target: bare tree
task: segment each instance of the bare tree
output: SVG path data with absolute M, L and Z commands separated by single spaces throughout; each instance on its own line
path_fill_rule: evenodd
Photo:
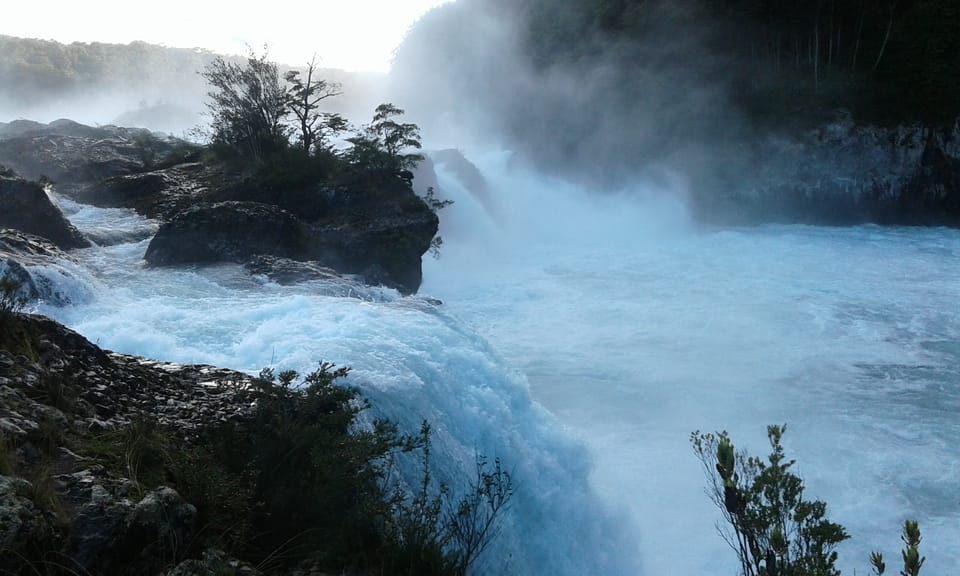
M 307 66 L 305 78 L 301 77 L 300 71 L 290 71 L 285 74 L 285 80 L 289 83 L 287 105 L 297 119 L 301 146 L 305 155 L 309 155 L 314 146 L 323 146 L 326 133 L 343 131 L 346 127 L 346 121 L 337 114 L 318 112 L 319 105 L 323 100 L 342 94 L 340 84 L 328 82 L 317 77 L 318 71 L 315 55 Z

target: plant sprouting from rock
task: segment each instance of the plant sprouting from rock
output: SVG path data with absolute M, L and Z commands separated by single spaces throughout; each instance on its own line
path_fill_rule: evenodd
M 427 190 L 426 194 L 422 198 L 429 208 L 436 214 L 441 210 L 453 204 L 454 200 L 446 199 L 441 200 L 437 198 L 435 189 L 431 186 Z M 429 251 L 435 259 L 439 259 L 440 255 L 440 250 L 443 244 L 443 240 L 440 234 L 436 234 L 430 241 Z

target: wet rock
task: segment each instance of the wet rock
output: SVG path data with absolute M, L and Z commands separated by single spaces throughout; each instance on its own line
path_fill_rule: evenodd
M 162 225 L 148 247 L 144 259 L 152 265 L 203 264 L 227 261 L 241 263 L 254 256 L 263 254 L 293 258 L 303 258 L 307 252 L 307 230 L 298 219 L 279 207 L 252 202 L 222 202 L 198 204 L 179 213 L 170 221 Z
M 121 175 L 108 178 L 75 191 L 72 195 L 75 200 L 100 207 L 113 208 L 132 208 L 140 214 L 149 218 L 168 220 L 179 211 L 188 208 L 191 204 L 205 199 L 206 183 L 205 179 L 209 177 L 208 172 L 201 163 L 186 163 L 164 169 L 137 174 Z
M 68 222 L 59 209 L 52 202 L 40 184 L 15 177 L 0 176 L 0 228 L 10 228 L 45 238 L 60 248 L 65 250 L 86 247 L 91 245 L 74 226 Z
M 344 178 L 333 187 L 325 191 L 324 201 L 331 210 L 329 215 L 310 222 L 310 258 L 345 274 L 361 275 L 368 284 L 392 287 L 404 294 L 411 294 L 417 291 L 422 280 L 422 255 L 427 252 L 439 226 L 438 216 L 412 190 L 406 182 L 392 174 L 373 176 L 366 175 Z
M 274 256 L 258 255 L 245 263 L 244 267 L 250 274 L 263 276 L 280 285 L 289 285 L 312 281 L 342 282 L 347 283 L 348 281 L 331 268 L 323 266 L 319 262 L 305 261 L 298 261 Z

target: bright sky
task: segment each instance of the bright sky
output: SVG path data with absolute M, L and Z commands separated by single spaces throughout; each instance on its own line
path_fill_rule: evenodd
M 278 62 L 294 65 L 306 64 L 315 52 L 321 66 L 366 71 L 386 71 L 395 49 L 412 23 L 430 8 L 452 0 L 261 0 L 255 3 L 248 0 L 5 0 L 0 21 L 0 34 L 54 40 L 66 43 L 77 41 L 86 42 L 125 43 L 138 40 L 175 47 L 202 47 L 219 53 L 246 54 L 248 45 L 258 51 L 268 43 L 270 57 Z

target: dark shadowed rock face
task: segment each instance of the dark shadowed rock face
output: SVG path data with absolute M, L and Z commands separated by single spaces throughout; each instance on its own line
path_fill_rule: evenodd
M 205 526 L 198 525 L 197 509 L 170 487 L 157 486 L 147 491 L 132 465 L 107 469 L 91 447 L 100 444 L 102 435 L 129 430 L 133 421 L 148 416 L 185 447 L 196 441 L 204 430 L 223 422 L 248 419 L 252 405 L 244 393 L 250 378 L 241 373 L 204 366 L 182 366 L 105 352 L 74 332 L 44 317 L 17 315 L 21 337 L 32 343 L 15 349 L 0 330 L 0 431 L 15 449 L 13 470 L 0 469 L 0 565 L 7 574 L 34 574 L 37 566 L 45 566 L 44 573 L 61 573 L 42 563 L 54 558 L 69 559 L 71 574 L 161 574 L 173 566 Z M 41 499 L 32 483 L 44 478 L 44 474 L 27 474 L 43 465 L 44 457 L 49 461 L 45 470 L 53 496 Z M 58 434 L 41 446 L 39 429 L 53 424 Z M 184 575 L 212 573 L 197 570 L 176 572 Z M 229 565 L 232 560 L 220 554 L 220 565 Z M 200 567 L 208 566 L 206 553 Z M 55 514 L 50 502 L 57 502 Z
M 198 201 L 206 198 L 207 180 L 209 173 L 201 163 L 185 163 L 160 170 L 135 174 L 119 175 L 104 179 L 95 184 L 72 191 L 71 197 L 79 202 L 107 208 L 130 208 L 149 218 L 168 220 L 179 211 L 189 207 Z
M 437 232 L 439 224 L 438 216 L 412 191 L 407 183 L 394 176 L 386 175 L 378 178 L 357 177 L 345 179 L 336 186 L 323 190 L 317 202 L 323 202 L 327 208 L 326 216 L 310 222 L 311 240 L 311 258 L 342 273 L 362 275 L 368 284 L 380 284 L 398 289 L 403 294 L 416 293 L 422 279 L 421 259 Z
M 694 208 L 698 216 L 706 221 L 724 224 L 752 224 L 766 222 L 807 223 L 826 225 L 850 225 L 868 223 L 887 225 L 937 225 L 960 226 L 960 122 L 943 132 L 927 129 L 920 125 L 906 125 L 886 128 L 856 125 L 849 116 L 840 114 L 835 121 L 791 138 L 773 136 L 757 139 L 749 148 L 730 151 L 729 168 L 715 181 L 707 181 L 696 186 Z
M 404 181 L 394 175 L 348 175 L 329 186 L 316 186 L 282 191 L 260 190 L 248 183 L 219 186 L 211 184 L 210 174 L 198 175 L 196 185 L 180 184 L 184 188 L 203 190 L 199 195 L 229 200 L 224 202 L 198 204 L 180 212 L 160 228 L 145 257 L 151 265 L 168 265 L 190 263 L 245 262 L 256 256 L 267 255 L 302 261 L 313 261 L 316 266 L 332 268 L 338 273 L 363 276 L 365 283 L 395 288 L 405 295 L 416 292 L 422 280 L 421 259 L 438 229 L 438 218 Z M 162 195 L 171 196 L 171 186 L 164 185 Z M 112 180 L 133 182 L 136 176 Z M 180 178 L 181 184 L 190 178 Z M 188 193 L 180 198 L 192 198 Z
M 62 249 L 69 249 L 85 247 L 91 245 L 74 226 L 68 222 L 61 212 L 52 202 L 40 184 L 9 176 L 0 176 L 0 228 L 11 228 L 46 238 Z
M 179 213 L 171 220 L 161 225 L 145 254 L 145 260 L 151 265 L 206 264 L 220 262 L 231 262 L 242 263 L 254 255 L 261 254 L 303 259 L 307 253 L 307 240 L 306 229 L 299 220 L 279 207 L 252 202 L 200 203 Z

